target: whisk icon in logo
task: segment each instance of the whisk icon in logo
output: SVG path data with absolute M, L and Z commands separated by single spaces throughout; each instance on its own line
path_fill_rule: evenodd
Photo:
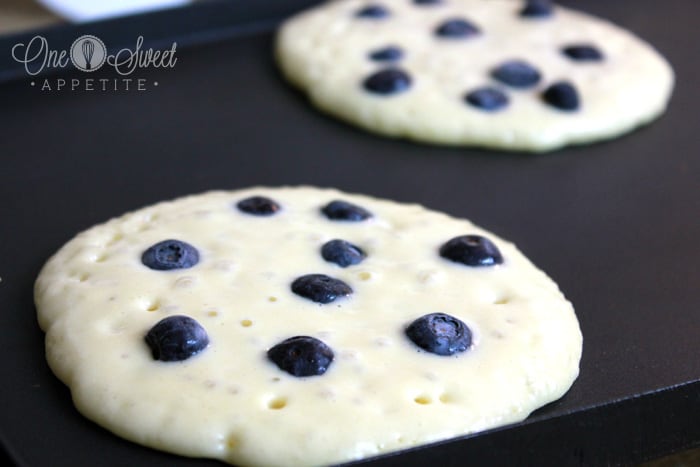
M 107 50 L 105 45 L 102 40 L 92 35 L 83 35 L 74 41 L 70 49 L 70 59 L 74 66 L 80 70 L 87 72 L 92 72 L 103 66 L 107 56 Z

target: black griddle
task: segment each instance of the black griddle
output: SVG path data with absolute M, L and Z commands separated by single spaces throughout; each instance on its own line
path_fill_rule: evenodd
M 616 140 L 538 155 L 424 145 L 374 136 L 314 111 L 301 94 L 282 81 L 271 56 L 272 33 L 278 21 L 314 1 L 259 0 L 255 2 L 207 1 L 184 8 L 81 25 L 64 25 L 0 39 L 0 311 L 2 318 L 0 439 L 12 461 L 21 466 L 216 466 L 216 461 L 181 458 L 126 442 L 82 417 L 73 407 L 68 389 L 53 376 L 44 360 L 43 335 L 36 322 L 32 294 L 33 280 L 48 257 L 81 230 L 125 212 L 166 199 L 212 189 L 235 189 L 253 185 L 312 184 L 410 202 L 469 219 L 515 242 L 528 257 L 555 279 L 575 306 L 585 339 L 580 378 L 562 399 L 539 410 L 522 423 L 358 463 L 374 466 L 474 465 L 563 466 L 626 465 L 700 445 L 700 159 L 698 29 L 700 3 L 693 0 L 641 1 L 568 0 L 560 3 L 608 18 L 654 44 L 672 62 L 678 82 L 668 111 L 660 120 Z M 31 77 L 11 58 L 11 46 L 40 33 L 56 48 L 66 48 L 83 33 L 99 36 L 112 51 L 132 45 L 143 34 L 146 47 L 168 48 L 176 40 L 178 61 L 173 69 L 143 69 L 137 76 L 146 80 L 146 91 L 41 90 L 43 79 L 85 79 L 86 75 L 70 67 Z M 93 78 L 114 79 L 114 73 L 101 68 Z

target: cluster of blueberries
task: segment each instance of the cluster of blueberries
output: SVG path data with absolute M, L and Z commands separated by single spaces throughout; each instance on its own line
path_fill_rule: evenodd
M 209 343 L 207 332 L 196 320 L 184 315 L 174 315 L 163 319 L 154 325 L 146 334 L 145 339 L 154 359 L 164 361 L 181 361 L 193 356 L 207 347 Z M 472 333 L 463 321 L 444 313 L 431 313 L 418 318 L 405 328 L 405 334 L 414 344 L 428 352 L 445 356 L 466 351 L 471 345 Z M 281 342 L 268 350 L 267 357 L 281 369 L 297 377 L 320 375 L 326 372 L 334 357 L 333 351 L 321 340 L 308 336 L 295 336 Z M 474 267 L 492 266 L 503 263 L 503 258 L 498 248 L 487 238 L 477 235 L 462 235 L 449 240 L 439 248 L 440 256 L 451 261 Z M 143 264 L 152 270 L 163 271 L 191 268 L 199 262 L 199 253 L 195 247 L 181 240 L 169 239 L 155 244 L 144 251 L 141 258 Z M 324 274 L 308 274 L 295 279 L 290 286 L 295 294 L 319 304 L 326 304 L 352 294 L 353 290 L 347 283 Z M 336 239 L 323 244 L 321 254 L 324 259 L 344 268 L 361 262 L 368 256 L 361 248 L 345 240 Z M 331 221 L 360 222 L 373 217 L 372 213 L 360 206 L 341 200 L 334 200 L 320 209 L 321 213 Z M 236 205 L 241 212 L 257 216 L 270 216 L 279 212 L 282 206 L 268 197 L 254 196 L 239 201 Z
M 403 69 L 393 65 L 373 73 L 364 79 L 362 87 L 369 92 L 381 95 L 395 95 L 408 90 L 412 84 L 412 77 Z M 531 88 L 541 80 L 541 75 L 537 69 L 523 60 L 510 60 L 495 67 L 491 72 L 491 78 L 506 86 L 517 89 Z M 580 106 L 580 99 L 577 90 L 573 84 L 567 81 L 558 81 L 547 87 L 541 95 L 542 101 L 555 108 L 566 111 L 576 111 Z M 465 102 L 481 110 L 492 112 L 505 108 L 509 103 L 508 95 L 502 90 L 493 86 L 485 86 L 468 92 L 464 97 Z M 479 27 L 464 18 L 450 18 L 439 25 L 433 33 L 439 38 L 449 40 L 464 40 L 481 34 Z M 563 55 L 576 62 L 593 62 L 602 61 L 604 57 L 599 49 L 589 44 L 571 44 L 560 49 Z M 529 0 L 518 14 L 525 19 L 540 19 L 552 17 L 553 12 L 552 4 L 547 0 Z M 368 52 L 369 60 L 384 63 L 397 63 L 404 57 L 404 50 L 395 45 L 391 45 Z M 359 9 L 355 14 L 356 18 L 367 20 L 386 20 L 392 15 L 385 6 L 374 4 Z M 443 0 L 412 0 L 417 5 L 429 5 L 440 4 Z

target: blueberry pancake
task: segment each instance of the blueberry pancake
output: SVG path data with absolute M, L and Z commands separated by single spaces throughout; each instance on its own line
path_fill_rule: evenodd
M 657 117 L 665 110 L 675 80 L 669 64 L 651 46 L 629 32 L 606 21 L 541 0 L 525 2 L 521 0 L 339 0 L 326 3 L 291 18 L 280 28 L 276 44 L 277 61 L 286 77 L 304 91 L 318 108 L 363 128 L 384 135 L 437 144 L 481 146 L 509 150 L 548 151 L 568 144 L 585 143 L 617 136 Z
M 39 324 L 46 334 L 46 356 L 52 371 L 70 388 L 75 405 L 85 416 L 122 437 L 155 448 L 187 456 L 216 458 L 240 466 L 313 466 L 350 461 L 520 421 L 537 408 L 564 395 L 577 376 L 583 341 L 574 310 L 555 284 L 509 242 L 469 222 L 417 206 L 313 187 L 258 188 L 210 192 L 142 208 L 82 232 L 60 249 L 43 268 L 34 288 Z

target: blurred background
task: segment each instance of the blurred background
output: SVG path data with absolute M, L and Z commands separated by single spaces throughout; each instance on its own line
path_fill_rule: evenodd
M 52 25 L 64 21 L 61 17 L 44 6 L 32 0 L 0 0 L 0 34 L 4 35 L 36 28 Z
M 4 35 L 52 25 L 68 21 L 76 22 L 102 19 L 158 9 L 189 4 L 191 0 L 0 0 L 0 34 Z

